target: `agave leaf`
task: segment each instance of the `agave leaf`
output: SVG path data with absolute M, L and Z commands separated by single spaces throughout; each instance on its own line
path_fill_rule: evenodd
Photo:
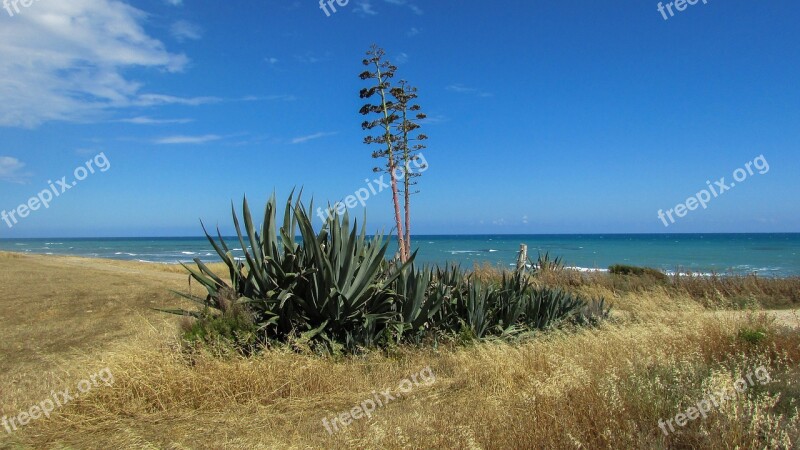
M 227 287 L 227 284 L 216 275 L 198 258 L 194 258 L 194 261 L 197 265 L 201 272 L 210 277 L 218 286 L 223 287 Z
M 189 311 L 178 309 L 167 309 L 153 308 L 153 310 L 169 314 L 181 316 L 187 316 L 192 317 L 198 319 L 202 318 L 202 313 L 195 311 Z
M 206 299 L 192 295 L 185 294 L 177 291 L 171 290 L 172 293 L 178 296 L 191 301 L 201 306 L 205 307 L 210 306 L 206 300 Z

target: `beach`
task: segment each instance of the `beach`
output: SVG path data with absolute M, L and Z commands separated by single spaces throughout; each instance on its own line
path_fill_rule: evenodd
M 180 267 L 74 257 L 0 253 L 0 281 L 4 293 L 0 308 L 0 372 L 4 381 L 1 410 L 8 417 L 27 410 L 51 393 L 107 368 L 114 378 L 113 386 L 100 385 L 56 411 L 10 433 L 0 432 L 0 447 L 45 448 L 64 446 L 76 448 L 323 448 L 370 447 L 403 448 L 412 437 L 421 438 L 431 447 L 522 448 L 535 441 L 554 449 L 580 444 L 588 448 L 656 447 L 663 438 L 657 420 L 674 416 L 687 397 L 702 398 L 704 385 L 734 383 L 739 375 L 766 363 L 773 382 L 752 389 L 756 394 L 728 401 L 730 405 L 672 435 L 673 442 L 714 448 L 760 442 L 765 432 L 773 440 L 797 438 L 797 421 L 776 416 L 795 407 L 788 399 L 770 405 L 765 395 L 797 396 L 799 352 L 797 297 L 773 298 L 773 308 L 752 304 L 744 309 L 709 305 L 657 286 L 627 293 L 624 287 L 589 283 L 578 288 L 585 293 L 604 294 L 614 305 L 614 320 L 595 329 L 555 332 L 518 343 L 488 342 L 476 346 L 410 347 L 333 359 L 276 348 L 257 358 L 181 353 L 177 328 L 180 319 L 154 310 L 184 305 L 170 290 L 188 291 L 187 276 Z M 353 408 L 429 366 L 436 382 L 420 384 L 404 395 L 334 433 L 328 432 L 321 421 Z M 741 416 L 732 405 L 749 410 L 754 416 Z M 780 427 L 767 429 L 767 424 L 782 420 Z M 698 429 L 714 431 L 713 440 Z M 680 394 L 669 387 L 681 385 Z

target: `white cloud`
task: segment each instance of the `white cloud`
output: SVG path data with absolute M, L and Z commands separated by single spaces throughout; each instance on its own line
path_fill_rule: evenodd
M 446 90 L 457 93 L 462 94 L 473 94 L 479 97 L 486 98 L 494 96 L 492 93 L 484 92 L 472 87 L 466 86 L 462 84 L 454 84 L 446 87 Z
M 416 5 L 405 0 L 383 0 L 387 3 L 399 6 L 408 6 L 412 12 L 418 15 L 423 15 L 423 10 Z
M 145 116 L 141 116 L 137 117 L 119 120 L 119 122 L 134 124 L 139 125 L 150 125 L 173 124 L 183 124 L 193 122 L 193 119 L 156 119 Z
M 139 68 L 178 72 L 186 66 L 188 59 L 185 55 L 170 53 L 160 41 L 149 36 L 142 27 L 147 14 L 118 0 L 72 0 L 68 2 L 40 2 L 10 20 L 5 20 L 0 29 L 0 82 L 0 126 L 32 128 L 49 121 L 82 121 L 94 119 L 111 108 L 131 106 L 141 99 L 142 84 L 126 76 L 128 69 Z
M 178 97 L 169 95 L 157 94 L 141 94 L 130 102 L 134 105 L 141 106 L 174 105 L 172 104 L 191 106 L 197 106 L 205 104 L 218 103 L 223 101 L 223 99 L 216 97 Z
M 16 158 L 5 156 L 0 156 L 0 180 L 15 183 L 23 183 L 31 175 L 28 173 L 22 173 L 22 170 L 26 165 Z
M 204 144 L 222 139 L 221 136 L 210 134 L 211 135 L 193 136 L 184 136 L 182 135 L 165 137 L 156 140 L 155 143 L 161 145 L 173 145 L 196 144 Z
M 239 99 L 239 101 L 294 101 L 297 99 L 294 95 L 280 94 L 275 95 L 259 96 L 246 96 Z
M 446 89 L 453 92 L 462 93 L 471 93 L 476 91 L 476 89 L 464 86 L 464 85 L 459 84 L 455 84 L 453 85 L 447 86 Z
M 173 6 L 180 6 L 183 4 L 183 0 L 166 0 L 166 3 Z
M 413 37 L 421 33 L 421 30 L 415 27 L 413 27 L 405 34 L 409 37 Z
M 337 134 L 336 132 L 321 132 L 305 136 L 297 137 L 291 140 L 291 144 L 300 144 L 305 143 L 309 141 Z
M 353 9 L 353 12 L 359 14 L 363 16 L 373 16 L 378 14 L 373 7 L 370 0 L 363 0 L 359 1 Z
M 171 33 L 178 41 L 182 42 L 186 40 L 199 40 L 202 36 L 202 29 L 197 25 L 184 20 L 180 20 L 171 25 Z
M 304 55 L 295 55 L 294 58 L 299 62 L 305 64 L 313 64 L 328 61 L 332 58 L 330 52 L 328 52 L 323 56 L 319 56 L 310 52 Z
M 447 122 L 450 120 L 447 116 L 440 114 L 435 114 L 433 115 L 428 115 L 422 122 L 426 124 L 435 124 Z
M 403 53 L 398 54 L 395 58 L 395 61 L 399 64 L 403 64 L 407 62 L 409 58 L 408 54 L 403 52 Z

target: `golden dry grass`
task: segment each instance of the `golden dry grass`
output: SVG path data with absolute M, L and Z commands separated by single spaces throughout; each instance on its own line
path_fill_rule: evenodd
M 534 278 L 538 283 L 561 288 L 589 295 L 617 296 L 632 293 L 638 295 L 647 295 L 653 291 L 659 292 L 664 291 L 677 298 L 689 298 L 707 307 L 744 309 L 752 307 L 759 307 L 771 309 L 795 309 L 800 307 L 800 277 L 778 278 L 768 278 L 753 276 L 713 276 L 707 277 L 673 276 L 660 280 L 650 276 L 627 276 L 593 272 L 588 273 L 571 270 L 551 270 L 537 274 Z M 485 280 L 497 280 L 501 275 L 501 270 L 497 267 L 486 264 L 475 266 L 472 271 L 476 277 Z
M 643 294 L 611 292 L 606 286 L 590 288 L 615 299 L 616 320 L 597 329 L 551 332 L 516 344 L 489 342 L 467 347 L 406 348 L 335 360 L 274 349 L 254 359 L 186 355 L 177 349 L 176 321 L 148 310 L 152 305 L 165 306 L 179 303 L 165 291 L 186 287 L 185 277 L 154 268 L 73 258 L 0 258 L 0 273 L 9 302 L 0 302 L 0 345 L 19 340 L 38 342 L 4 358 L 0 370 L 14 372 L 18 386 L 3 392 L 1 414 L 13 414 L 43 399 L 48 389 L 65 388 L 106 366 L 116 377 L 113 387 L 100 387 L 46 419 L 39 420 L 12 435 L 0 435 L 0 445 L 28 448 L 478 448 L 793 448 L 800 437 L 798 414 L 800 335 L 790 322 L 776 323 L 770 314 L 708 310 L 689 296 L 676 296 L 666 288 Z M 733 385 L 734 379 L 764 363 L 776 382 L 756 388 L 667 438 L 658 429 L 658 419 L 668 419 L 702 398 L 709 389 Z M 416 387 L 408 396 L 376 410 L 371 419 L 361 419 L 331 437 L 320 421 L 348 410 L 429 365 L 436 377 L 434 384 Z M 757 344 L 739 338 L 741 330 L 765 329 L 765 339 Z M 56 287 L 65 300 L 57 303 L 42 301 L 48 287 Z M 104 312 L 94 316 L 81 311 L 89 308 Z M 38 321 L 47 310 L 50 324 Z

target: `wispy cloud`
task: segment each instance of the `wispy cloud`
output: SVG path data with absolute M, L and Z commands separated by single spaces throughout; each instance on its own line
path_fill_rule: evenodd
M 209 96 L 201 97 L 179 97 L 170 95 L 156 94 L 141 94 L 132 103 L 138 106 L 174 105 L 178 105 L 195 106 L 222 102 L 223 98 Z
M 218 135 L 210 134 L 209 135 L 195 136 L 190 136 L 180 135 L 161 138 L 154 141 L 155 144 L 164 145 L 178 145 L 195 144 L 197 145 L 220 140 L 222 137 Z
M 331 59 L 331 54 L 327 52 L 324 56 L 320 56 L 310 52 L 303 55 L 295 55 L 294 58 L 297 61 L 304 64 L 315 64 L 321 62 L 327 61 Z
M 182 42 L 186 40 L 199 40 L 202 36 L 202 29 L 197 25 L 184 20 L 179 20 L 172 25 L 170 30 L 172 35 L 179 41 Z
M 319 139 L 325 137 L 331 136 L 337 134 L 336 132 L 319 132 L 314 134 L 293 138 L 290 143 L 294 145 L 305 143 L 312 140 Z
M 140 106 L 144 107 L 166 105 L 173 105 L 196 106 L 226 102 L 276 101 L 292 101 L 296 99 L 293 95 L 281 94 L 258 96 L 253 95 L 236 98 L 223 98 L 212 96 L 190 97 L 181 97 L 169 95 L 157 94 L 142 94 L 132 103 L 136 106 Z
M 412 37 L 416 36 L 420 34 L 422 30 L 415 27 L 413 27 L 405 33 L 407 37 Z
M 30 175 L 29 173 L 23 173 L 22 171 L 26 164 L 15 158 L 7 156 L 0 156 L 0 180 L 13 183 L 24 183 Z
M 274 94 L 276 95 L 258 96 L 245 96 L 238 100 L 242 101 L 294 101 L 297 99 L 294 95 L 282 94 Z
M 472 93 L 476 92 L 476 89 L 474 88 L 467 87 L 463 85 L 459 84 L 453 84 L 455 85 L 450 85 L 445 88 L 449 91 L 460 93 Z
M 440 114 L 434 114 L 432 115 L 428 115 L 424 120 L 423 118 L 422 123 L 427 124 L 435 124 L 447 122 L 450 120 L 447 116 Z
M 141 116 L 137 117 L 117 120 L 119 122 L 140 125 L 151 125 L 174 124 L 182 124 L 189 123 L 194 121 L 194 119 L 189 119 L 185 118 L 179 119 L 156 119 L 145 116 Z
M 454 84 L 446 87 L 446 90 L 460 94 L 470 94 L 485 98 L 494 96 L 492 93 L 482 91 L 476 88 L 471 87 L 460 84 Z
M 33 128 L 47 121 L 86 121 L 96 117 L 110 108 L 126 107 L 136 102 L 143 84 L 129 78 L 130 69 L 154 69 L 173 73 L 182 71 L 189 61 L 184 54 L 170 53 L 160 41 L 147 34 L 141 25 L 147 18 L 147 14 L 123 2 L 112 0 L 83 0 L 79 2 L 52 2 L 45 8 L 31 8 L 15 20 L 4 21 L 0 31 L 0 82 L 0 126 Z
M 415 14 L 420 15 L 424 14 L 423 10 L 415 4 L 406 0 L 383 0 L 387 3 L 398 6 L 406 6 Z
M 362 16 L 373 16 L 378 14 L 374 8 L 370 0 L 362 0 L 358 1 L 353 9 L 353 12 Z

